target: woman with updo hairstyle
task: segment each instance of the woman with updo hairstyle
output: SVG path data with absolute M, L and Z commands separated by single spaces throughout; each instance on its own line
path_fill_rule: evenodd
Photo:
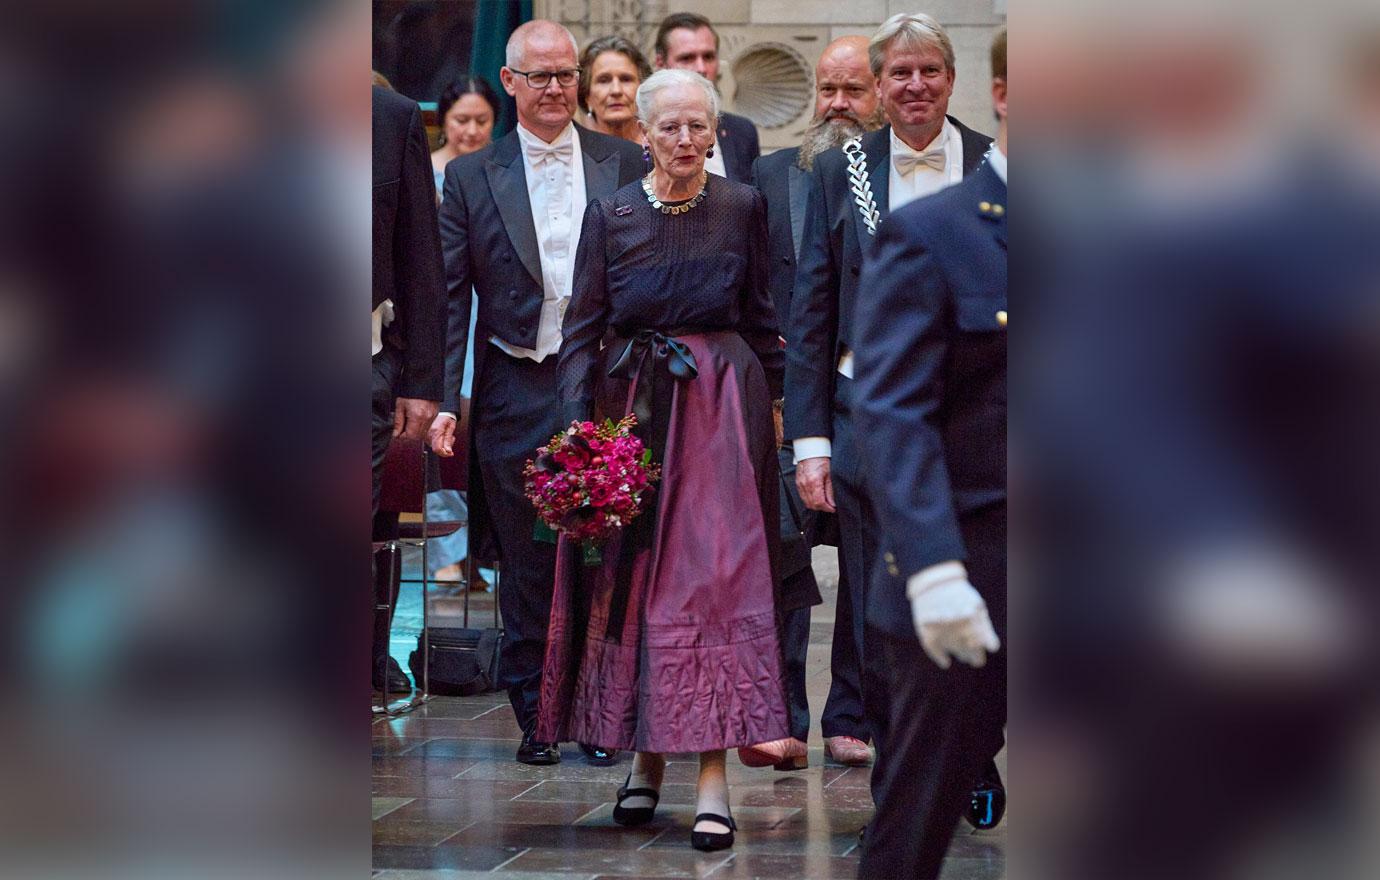
M 488 145 L 491 141 L 500 105 L 497 93 L 491 85 L 481 77 L 465 75 L 448 85 L 437 102 L 437 117 L 440 128 L 440 146 L 431 155 L 437 191 L 441 192 L 446 164 L 461 155 L 472 153 Z
M 588 116 L 588 127 L 593 130 L 642 144 L 644 139 L 638 125 L 635 97 L 639 85 L 653 74 L 642 53 L 628 40 L 616 34 L 596 39 L 587 46 L 580 60 L 580 76 L 577 95 L 579 106 Z
M 714 86 L 690 70 L 660 70 L 642 83 L 636 96 L 640 129 L 648 142 L 653 168 L 645 178 L 587 204 L 576 258 L 573 294 L 564 318 L 556 377 L 564 421 L 638 416 L 636 431 L 662 470 L 650 507 L 602 546 L 600 562 L 586 565 L 580 545 L 562 536 L 558 545 L 556 579 L 535 740 L 582 742 L 636 753 L 630 773 L 617 792 L 613 820 L 629 827 L 653 820 L 669 753 L 699 753 L 696 810 L 690 844 L 701 851 L 731 847 L 736 827 L 729 808 L 724 750 L 783 739 L 789 731 L 774 601 L 779 551 L 779 470 L 771 401 L 781 395 L 784 361 L 768 287 L 766 211 L 757 189 L 704 171 L 715 144 L 719 107 Z

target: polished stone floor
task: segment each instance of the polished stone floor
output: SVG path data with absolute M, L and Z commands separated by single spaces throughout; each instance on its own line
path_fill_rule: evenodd
M 832 560 L 822 553 L 817 559 L 827 603 L 814 609 L 808 683 L 813 719 L 808 770 L 785 773 L 744 767 L 730 754 L 731 805 L 739 827 L 735 847 L 720 853 L 700 853 L 689 847 L 696 771 L 695 756 L 672 756 L 655 821 L 633 830 L 611 822 L 614 793 L 628 771 L 628 756 L 613 768 L 589 767 L 576 746 L 566 744 L 560 765 L 532 768 L 513 760 L 520 734 L 504 696 L 495 693 L 466 698 L 436 698 L 406 716 L 376 719 L 373 726 L 373 867 L 379 880 L 449 880 L 496 873 L 511 879 L 608 877 L 824 878 L 856 876 L 857 834 L 872 812 L 867 769 L 826 765 L 817 722 L 829 684 L 828 660 L 833 617 Z M 1005 876 L 1006 825 L 979 835 L 963 824 L 954 840 L 943 876 L 948 880 L 991 880 Z M 403 598 L 395 626 L 394 652 L 404 663 L 420 623 L 420 601 Z M 492 598 L 476 593 L 472 610 L 487 616 Z

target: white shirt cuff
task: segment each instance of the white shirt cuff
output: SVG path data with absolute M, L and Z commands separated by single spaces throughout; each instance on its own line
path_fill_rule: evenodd
M 391 324 L 395 316 L 393 303 L 391 299 L 384 299 L 379 306 L 372 311 L 372 348 L 371 355 L 377 355 L 382 349 L 382 329 Z
M 440 418 L 448 418 L 454 421 L 458 421 L 457 417 L 454 413 L 448 412 L 438 412 L 437 417 Z
M 831 459 L 832 451 L 831 440 L 826 437 L 817 436 L 797 438 L 793 442 L 794 463 L 798 464 L 805 459 L 822 457 Z

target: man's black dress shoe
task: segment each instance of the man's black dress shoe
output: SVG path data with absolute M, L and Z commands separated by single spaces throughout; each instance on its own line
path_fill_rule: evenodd
M 1006 792 L 994 762 L 989 762 L 980 779 L 973 787 L 968 808 L 965 812 L 965 818 L 976 830 L 987 830 L 995 827 L 1003 818 L 1006 806 Z
M 553 765 L 560 762 L 560 753 L 558 745 L 554 743 L 535 742 L 532 738 L 536 728 L 534 724 L 526 730 L 519 748 L 516 754 L 516 760 L 521 763 L 540 766 Z
M 384 664 L 380 662 L 375 662 L 372 680 L 373 689 L 384 691 L 385 673 L 387 677 L 387 689 L 389 693 L 410 694 L 412 690 L 412 683 L 405 673 L 396 659 L 391 656 L 387 657 L 386 672 Z
M 619 754 L 618 750 L 610 750 L 586 744 L 580 742 L 579 747 L 586 757 L 589 764 L 593 766 L 611 766 L 617 762 Z

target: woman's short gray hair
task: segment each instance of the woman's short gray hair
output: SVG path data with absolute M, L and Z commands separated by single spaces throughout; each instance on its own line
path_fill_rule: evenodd
M 718 94 L 713 85 L 702 76 L 692 71 L 677 69 L 663 69 L 655 72 L 640 85 L 636 94 L 636 102 L 639 120 L 649 127 L 653 124 L 659 93 L 669 87 L 680 85 L 691 85 L 699 87 L 704 93 L 711 126 L 717 126 L 720 110 Z
M 923 13 L 899 13 L 887 19 L 869 41 L 869 60 L 874 77 L 881 78 L 885 53 L 895 43 L 905 46 L 920 46 L 936 48 L 941 52 L 948 70 L 953 73 L 955 66 L 955 56 L 951 41 L 943 27 L 932 17 Z

